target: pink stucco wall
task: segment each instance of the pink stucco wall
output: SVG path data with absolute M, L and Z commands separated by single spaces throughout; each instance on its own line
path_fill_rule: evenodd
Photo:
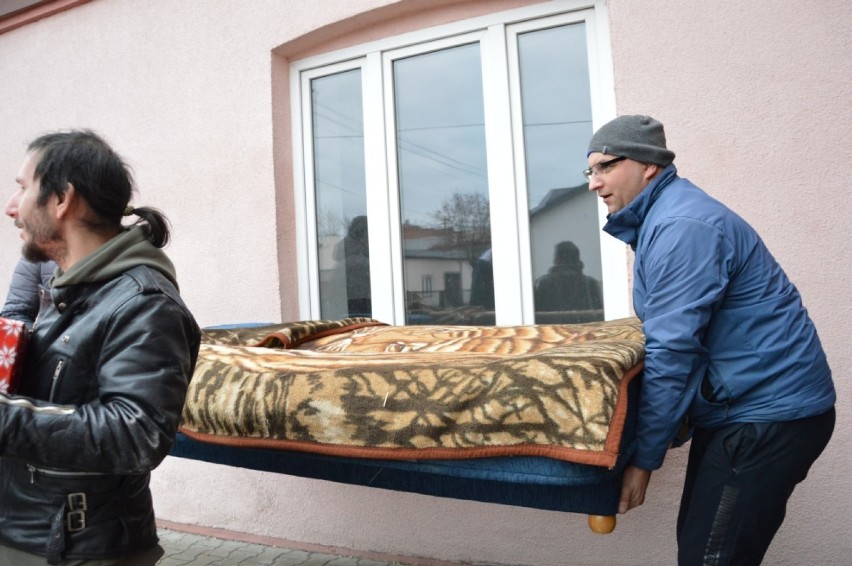
M 202 325 L 249 320 L 278 320 L 297 317 L 287 72 L 288 58 L 457 18 L 529 3 L 522 1 L 261 0 L 197 2 L 95 0 L 0 35 L 0 170 L 10 194 L 26 141 L 44 130 L 88 126 L 105 134 L 134 166 L 140 190 L 136 203 L 156 205 L 168 213 L 174 225 L 174 242 L 168 249 L 177 266 L 184 296 Z M 819 330 L 836 376 L 840 396 L 838 426 L 828 450 L 793 496 L 786 521 L 767 557 L 768 565 L 845 564 L 852 551 L 845 523 L 852 500 L 848 457 L 852 435 L 848 417 L 852 355 L 846 336 L 852 324 L 851 267 L 842 252 L 851 225 L 845 199 L 852 170 L 850 94 L 852 90 L 852 4 L 844 0 L 785 1 L 609 0 L 608 5 L 617 113 L 649 112 L 664 122 L 682 173 L 737 210 L 759 230 L 801 291 Z M 582 516 L 424 497 L 169 459 L 154 473 L 153 485 L 158 516 L 167 520 L 350 549 L 478 563 L 552 566 L 556 564 L 657 565 L 675 562 L 674 525 L 686 452 L 676 450 L 653 476 L 646 505 L 620 518 L 616 532 L 604 537 L 591 534 Z M 5 289 L 19 252 L 18 231 L 8 222 L 0 225 L 0 289 Z

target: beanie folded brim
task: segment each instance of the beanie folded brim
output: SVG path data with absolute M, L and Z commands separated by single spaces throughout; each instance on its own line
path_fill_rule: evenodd
M 617 118 L 604 125 L 595 133 L 590 142 L 587 155 L 597 152 L 609 155 L 623 157 L 644 163 L 656 164 L 665 167 L 672 163 L 675 157 L 675 153 L 666 147 L 666 140 L 663 126 L 660 122 L 649 116 L 631 115 L 626 115 Z

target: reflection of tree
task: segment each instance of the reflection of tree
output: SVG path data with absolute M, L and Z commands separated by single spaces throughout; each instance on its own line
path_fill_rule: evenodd
M 326 208 L 317 214 L 317 236 L 321 239 L 328 236 L 340 236 L 345 233 L 351 222 L 351 218 L 342 215 L 338 212 Z
M 491 246 L 490 229 L 490 211 L 487 197 L 479 193 L 454 193 L 449 199 L 445 200 L 440 209 L 434 213 L 434 217 L 446 234 L 446 246 L 458 249 L 463 249 L 468 262 L 472 265 L 481 254 Z

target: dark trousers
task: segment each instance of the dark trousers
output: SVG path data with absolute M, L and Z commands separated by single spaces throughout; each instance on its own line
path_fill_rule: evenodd
M 119 558 L 107 559 L 75 560 L 62 560 L 57 566 L 154 566 L 166 551 L 158 545 L 151 549 L 137 554 Z M 0 545 L 0 566 L 48 566 L 47 558 L 2 545 Z
M 797 484 L 804 480 L 811 466 L 827 445 L 834 429 L 835 411 L 831 410 L 821 415 L 794 421 L 767 423 L 739 423 L 717 429 L 696 429 L 692 438 L 684 488 L 677 525 L 678 561 L 679 566 L 759 565 L 785 515 L 787 502 Z

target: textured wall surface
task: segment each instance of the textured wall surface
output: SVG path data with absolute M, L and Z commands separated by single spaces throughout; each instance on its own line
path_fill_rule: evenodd
M 0 171 L 10 195 L 27 140 L 46 130 L 88 126 L 103 133 L 135 168 L 140 191 L 134 203 L 161 207 L 173 222 L 175 239 L 168 250 L 177 267 L 184 296 L 202 325 L 251 320 L 278 320 L 298 314 L 287 72 L 288 58 L 488 11 L 510 8 L 529 1 L 252 0 L 167 1 L 96 0 L 0 35 Z M 852 552 L 845 523 L 852 500 L 848 457 L 852 435 L 848 417 L 852 355 L 845 336 L 852 325 L 851 265 L 840 252 L 850 228 L 846 186 L 852 175 L 850 94 L 852 90 L 852 5 L 846 0 L 784 1 L 608 0 L 617 113 L 649 113 L 664 122 L 681 173 L 739 212 L 757 228 L 800 290 L 817 325 L 836 377 L 840 397 L 837 430 L 828 450 L 793 496 L 785 523 L 765 562 L 772 565 L 845 564 Z M 654 565 L 675 563 L 674 527 L 686 452 L 677 449 L 653 477 L 645 505 L 622 517 L 614 534 L 600 537 L 587 530 L 584 516 L 431 498 L 241 470 L 169 458 L 153 475 L 157 514 L 168 520 L 339 547 L 477 563 L 552 566 L 558 564 Z M 18 232 L 9 221 L 0 224 L 0 289 L 5 289 L 19 252 Z M 452 8 L 436 13 L 428 9 L 448 4 Z

